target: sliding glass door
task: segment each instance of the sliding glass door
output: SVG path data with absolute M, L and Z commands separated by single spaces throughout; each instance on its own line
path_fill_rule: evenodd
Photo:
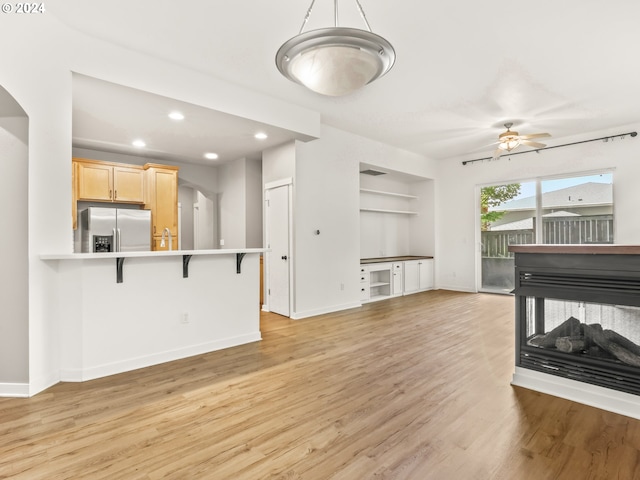
M 614 243 L 613 188 L 613 177 L 611 171 L 594 174 L 559 178 L 545 178 L 524 182 L 484 186 L 480 188 L 480 233 L 481 251 L 480 268 L 481 274 L 479 291 L 509 293 L 514 287 L 514 270 L 513 257 L 508 251 L 509 245 L 543 243 L 552 244 Z
M 535 182 L 522 182 L 507 184 L 486 186 L 481 188 L 481 211 L 480 226 L 481 256 L 481 291 L 508 293 L 514 288 L 513 276 L 514 268 L 514 258 L 508 251 L 508 245 L 535 243 L 536 233 L 535 213 L 536 209 Z

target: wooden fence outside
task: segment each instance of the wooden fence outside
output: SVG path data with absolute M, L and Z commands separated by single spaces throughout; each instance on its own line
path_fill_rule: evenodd
M 613 243 L 613 215 L 600 215 L 598 216 L 566 217 L 557 217 L 543 218 L 543 244 L 584 244 L 595 243 L 602 244 Z M 508 245 L 529 244 L 535 243 L 535 218 L 534 221 L 534 229 L 503 231 L 485 231 L 481 232 L 482 256 L 490 258 L 504 258 L 513 256 L 508 250 Z

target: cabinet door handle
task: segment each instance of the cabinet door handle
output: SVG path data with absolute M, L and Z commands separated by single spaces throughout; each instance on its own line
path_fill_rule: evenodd
M 112 191 L 110 188 L 109 193 L 109 198 L 111 199 L 113 198 Z
M 117 190 L 114 190 L 114 199 L 117 199 Z
M 287 260 L 288 257 L 285 255 L 280 258 L 283 260 Z

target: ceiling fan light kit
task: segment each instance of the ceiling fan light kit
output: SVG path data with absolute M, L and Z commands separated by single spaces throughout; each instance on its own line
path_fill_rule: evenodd
M 368 30 L 338 26 L 338 1 L 334 0 L 334 11 L 335 23 L 334 27 L 318 29 L 302 33 L 316 1 L 312 0 L 299 34 L 288 40 L 281 46 L 276 55 L 276 66 L 283 76 L 294 82 L 298 83 L 319 94 L 330 96 L 343 96 L 354 92 L 387 73 L 395 62 L 395 51 L 392 45 L 384 38 L 372 32 L 359 1 L 355 0 L 361 16 Z
M 507 131 L 499 135 L 499 141 L 498 148 L 502 150 L 510 151 L 520 145 L 520 139 L 518 133 L 514 131 L 510 131 L 510 129 L 513 124 L 512 123 L 505 124 Z
M 533 138 L 547 137 L 551 136 L 547 133 L 539 133 L 535 134 L 521 135 L 516 131 L 509 130 L 513 125 L 513 123 L 505 123 L 504 125 L 507 130 L 498 136 L 497 149 L 494 153 L 493 159 L 497 159 L 505 151 L 510 153 L 514 149 L 521 145 L 525 145 L 539 149 L 545 147 L 546 145 L 541 143 L 532 141 Z

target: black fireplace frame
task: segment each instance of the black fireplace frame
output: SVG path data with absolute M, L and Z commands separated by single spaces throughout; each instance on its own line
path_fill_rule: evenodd
M 509 249 L 515 253 L 515 335 L 515 366 L 629 393 L 640 395 L 640 368 L 614 361 L 575 355 L 538 347 L 526 344 L 527 297 L 533 297 L 535 304 L 534 331 L 544 335 L 544 299 L 564 300 L 640 307 L 640 248 L 635 247 L 638 251 L 607 246 L 514 246 Z

